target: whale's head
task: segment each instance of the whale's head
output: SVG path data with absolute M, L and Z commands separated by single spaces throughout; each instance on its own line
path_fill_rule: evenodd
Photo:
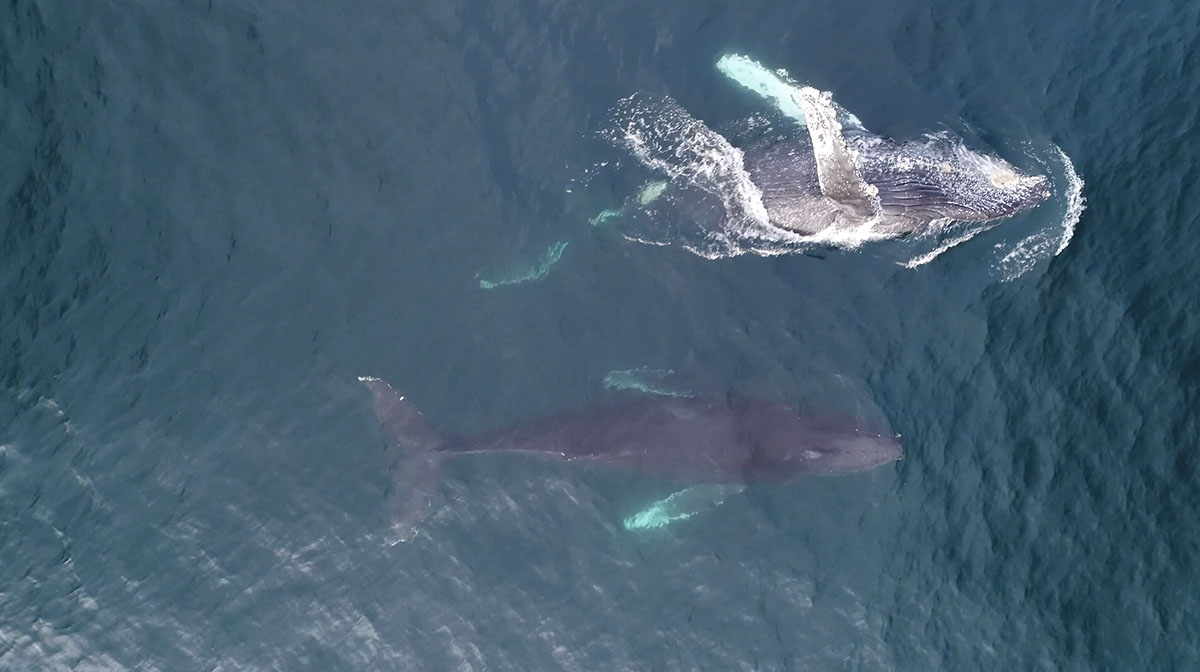
M 747 408 L 741 413 L 740 436 L 750 444 L 750 458 L 746 474 L 749 480 L 786 480 L 801 474 L 835 474 L 865 471 L 902 459 L 903 453 L 899 436 L 867 427 L 858 420 L 839 415 L 817 415 L 798 412 L 793 408 L 777 404 L 762 404 Z
M 929 141 L 893 146 L 875 161 L 871 161 L 864 177 L 879 190 L 880 205 L 886 214 L 929 219 L 950 219 L 960 221 L 983 221 L 1007 217 L 1035 207 L 1050 196 L 1050 185 L 1046 176 L 1025 174 L 1003 159 L 971 150 L 958 143 L 947 143 L 942 138 Z
M 799 473 L 824 474 L 839 474 L 866 471 L 902 459 L 903 453 L 899 436 L 867 429 L 853 429 L 847 428 L 841 431 L 825 433 L 820 440 L 791 451 L 805 464 Z
M 839 437 L 829 437 L 829 442 L 812 467 L 811 474 L 844 474 L 854 472 L 864 472 L 904 458 L 904 448 L 900 448 L 900 435 L 870 430 L 857 430 L 852 433 L 846 433 Z

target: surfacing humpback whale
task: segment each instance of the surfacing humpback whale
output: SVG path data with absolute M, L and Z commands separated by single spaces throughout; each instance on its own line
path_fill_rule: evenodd
M 519 427 L 471 437 L 444 435 L 433 428 L 413 405 L 380 378 L 361 377 L 373 396 L 374 410 L 386 434 L 399 449 L 390 501 L 398 540 L 410 538 L 428 510 L 435 493 L 440 462 L 450 457 L 489 453 L 506 453 L 544 456 L 574 464 L 602 466 L 644 472 L 678 483 L 727 486 L 762 481 L 785 481 L 802 474 L 835 474 L 865 471 L 900 459 L 903 453 L 897 436 L 863 428 L 846 419 L 802 415 L 786 405 L 733 396 L 717 401 L 688 397 L 651 397 L 543 418 Z
M 622 214 L 686 229 L 689 222 L 710 233 L 745 241 L 755 237 L 772 240 L 771 229 L 797 234 L 792 243 L 849 243 L 927 232 L 936 221 L 984 222 L 1008 217 L 1036 206 L 1050 196 L 1049 180 L 1043 175 L 1026 175 L 1001 158 L 974 151 L 946 134 L 901 143 L 869 132 L 852 114 L 835 104 L 829 92 L 778 82 L 769 93 L 757 92 L 772 99 L 805 127 L 779 137 L 731 143 L 670 99 L 637 94 L 621 101 L 615 110 L 613 140 L 625 146 L 643 164 L 666 177 L 666 182 L 651 182 L 619 211 L 606 211 L 592 221 L 598 223 Z
M 748 149 L 745 153 L 746 168 L 752 182 L 758 186 L 772 224 L 801 233 L 815 233 L 833 225 L 854 225 L 873 220 L 874 229 L 892 235 L 922 231 L 934 220 L 985 221 L 1007 217 L 1038 205 L 1051 194 L 1046 176 L 1023 174 L 1005 160 L 969 150 L 961 144 L 931 141 L 896 143 L 858 128 L 843 128 L 830 93 L 803 86 L 794 98 L 806 116 L 810 142 L 800 139 Z

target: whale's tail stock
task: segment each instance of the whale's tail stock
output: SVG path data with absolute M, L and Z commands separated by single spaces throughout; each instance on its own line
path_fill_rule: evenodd
M 445 440 L 426 420 L 416 407 L 380 378 L 362 376 L 358 378 L 372 393 L 374 410 L 385 432 L 399 452 L 391 468 L 393 479 L 388 498 L 393 520 L 393 526 L 389 541 L 393 543 L 410 540 L 415 534 L 417 526 L 427 515 L 437 491 L 440 457 L 436 450 Z

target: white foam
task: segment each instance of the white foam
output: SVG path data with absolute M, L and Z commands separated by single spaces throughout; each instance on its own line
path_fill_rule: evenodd
M 759 188 L 751 180 L 744 166 L 744 154 L 726 139 L 689 114 L 667 97 L 663 108 L 664 114 L 655 114 L 656 110 L 633 109 L 635 116 L 626 126 L 624 136 L 626 146 L 643 164 L 664 174 L 672 179 L 699 187 L 722 198 L 730 215 L 744 215 L 764 224 L 770 222 Z M 659 138 L 667 140 L 665 146 Z
M 931 251 L 914 257 L 904 262 L 896 262 L 900 265 L 909 269 L 914 269 L 930 262 L 949 250 L 973 238 L 980 233 L 982 229 L 971 229 L 950 238 Z
M 1068 181 L 1067 208 L 1063 223 L 1063 232 L 1054 255 L 1058 256 L 1066 249 L 1073 237 L 1077 225 L 1086 206 L 1083 194 L 1084 182 L 1076 170 L 1068 155 L 1059 146 L 1053 145 L 1063 163 L 1066 170 L 1066 177 Z
M 628 241 L 657 247 L 666 247 L 671 245 L 671 241 L 654 240 L 637 236 L 629 233 L 622 233 L 621 236 Z
M 882 231 L 878 228 L 879 222 L 878 218 L 871 218 L 855 225 L 833 225 L 807 236 L 798 236 L 806 243 L 810 245 L 829 245 L 851 250 L 859 249 L 866 243 L 880 240 L 891 239 L 893 235 Z
M 1009 282 L 1021 277 L 1039 262 L 1052 256 L 1055 241 L 1054 236 L 1043 230 L 1022 240 L 1014 246 L 1000 258 L 996 265 L 1003 274 L 1002 281 Z M 997 248 L 1002 250 L 1005 246 L 998 243 Z
M 679 241 L 685 249 L 709 259 L 728 257 L 748 252 L 785 254 L 792 246 L 805 243 L 802 237 L 771 225 L 760 189 L 754 184 L 745 168 L 743 152 L 723 137 L 689 114 L 669 98 L 649 99 L 630 97 L 620 102 L 619 111 L 622 121 L 615 138 L 643 165 L 667 177 L 678 186 L 696 188 L 719 199 L 725 215 L 717 227 L 703 232 L 699 240 Z M 637 233 L 626 233 L 626 237 L 642 239 Z
M 1059 255 L 1067 248 L 1074 235 L 1075 228 L 1085 208 L 1085 199 L 1083 195 L 1084 182 L 1075 169 L 1073 163 L 1061 148 L 1053 145 L 1063 165 L 1067 186 L 1064 216 L 1059 225 L 1046 228 L 1027 237 L 1005 251 L 1006 247 L 1002 242 L 994 247 L 1003 254 L 994 266 L 1001 272 L 1004 283 L 1016 280 L 1042 261 Z

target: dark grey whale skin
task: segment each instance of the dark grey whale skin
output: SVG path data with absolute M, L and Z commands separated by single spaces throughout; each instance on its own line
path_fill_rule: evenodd
M 859 153 L 863 180 L 877 190 L 880 212 L 871 229 L 890 236 L 922 234 L 936 221 L 947 220 L 971 222 L 998 220 L 1035 208 L 1052 194 L 1046 176 L 1026 176 L 996 157 L 985 157 L 956 144 L 945 144 L 933 141 L 897 143 L 859 131 L 846 136 Z M 756 142 L 742 149 L 746 175 L 759 191 L 771 225 L 804 235 L 814 235 L 840 224 L 852 226 L 862 222 L 848 215 L 838 202 L 823 195 L 811 142 L 805 136 L 788 139 Z M 651 217 L 649 221 L 687 230 L 691 221 L 707 228 L 720 229 L 722 222 L 730 216 L 718 195 L 698 186 L 672 181 L 661 197 L 634 209 L 632 214 Z M 1003 188 L 992 183 L 989 170 L 1006 166 L 1011 169 L 1015 183 Z
M 901 459 L 903 452 L 897 436 L 865 428 L 846 418 L 801 414 L 787 405 L 731 395 L 723 399 L 648 397 L 559 414 L 513 428 L 467 437 L 446 436 L 436 431 L 412 405 L 381 379 L 363 378 L 373 395 L 375 412 L 388 437 L 401 449 L 394 468 L 392 507 L 399 533 L 410 529 L 423 518 L 436 487 L 437 467 L 442 459 L 473 454 L 504 453 L 544 456 L 574 464 L 603 466 L 646 473 L 668 480 L 693 484 L 739 484 L 757 482 L 782 482 L 803 474 L 838 474 L 865 471 Z
M 858 148 L 863 180 L 877 189 L 882 216 L 875 228 L 895 235 L 922 232 L 935 220 L 982 221 L 1006 218 L 1035 207 L 1052 195 L 1045 175 L 1026 176 L 1000 159 L 977 154 L 957 144 L 947 145 L 930 141 L 897 144 L 860 131 L 847 136 L 852 146 Z M 812 145 L 805 137 L 785 141 L 759 144 L 745 149 L 745 167 L 753 183 L 759 188 L 772 224 L 802 233 L 815 233 L 834 223 L 841 213 L 836 202 L 822 196 Z M 993 184 L 986 165 L 1005 166 L 1012 171 L 1014 183 L 1004 188 Z

